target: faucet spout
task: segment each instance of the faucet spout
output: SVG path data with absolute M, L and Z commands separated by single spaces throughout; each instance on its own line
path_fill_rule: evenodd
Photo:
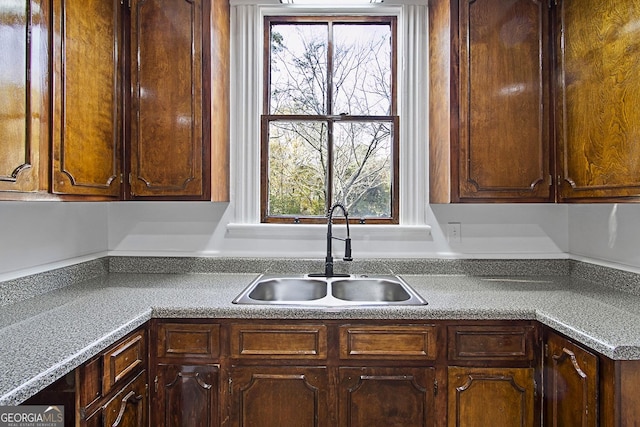
M 327 249 L 325 261 L 325 268 L 324 277 L 346 276 L 347 275 L 334 273 L 333 268 L 332 241 L 333 239 L 345 241 L 345 253 L 343 259 L 345 261 L 351 261 L 353 260 L 351 252 L 351 242 L 349 226 L 348 212 L 342 203 L 335 203 L 329 210 L 327 216 Z M 339 208 L 343 213 L 345 218 L 346 228 L 346 238 L 333 237 L 332 233 L 332 223 L 334 211 Z

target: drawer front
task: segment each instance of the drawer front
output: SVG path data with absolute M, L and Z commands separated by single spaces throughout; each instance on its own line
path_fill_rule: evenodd
M 323 359 L 327 357 L 327 335 L 326 326 L 322 325 L 232 325 L 230 333 L 231 341 L 231 357 L 244 358 L 266 357 L 276 359 L 284 358 L 289 359 Z
M 162 323 L 158 325 L 158 342 L 157 353 L 158 357 L 171 357 L 190 358 L 213 359 L 219 357 L 220 353 L 220 325 L 216 324 L 193 324 L 171 323 Z
M 102 397 L 103 365 L 102 357 L 98 356 L 79 367 L 76 371 L 76 380 L 79 385 L 79 392 L 80 408 L 86 408 Z
M 476 360 L 480 359 L 529 361 L 534 359 L 533 343 L 534 337 L 534 327 L 529 325 L 522 325 L 518 326 L 448 326 L 448 354 L 450 360 Z
M 117 383 L 129 374 L 138 368 L 144 366 L 146 358 L 146 332 L 142 330 L 134 333 L 104 353 L 102 358 L 103 362 L 103 381 L 102 385 L 104 395 Z
M 436 326 L 430 325 L 386 326 L 346 325 L 339 328 L 340 343 L 340 358 L 345 359 L 404 359 L 433 360 L 437 357 L 436 338 Z

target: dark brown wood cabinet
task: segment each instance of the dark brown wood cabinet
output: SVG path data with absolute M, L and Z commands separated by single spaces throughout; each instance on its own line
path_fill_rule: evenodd
M 230 426 L 237 427 L 263 426 L 268 427 L 332 427 L 329 416 L 329 378 L 327 366 L 233 366 L 229 374 Z
M 1 65 L 0 92 L 3 96 L 0 113 L 0 198 L 25 198 L 19 192 L 34 192 L 30 197 L 72 200 L 228 200 L 229 146 L 229 0 L 134 0 L 128 1 L 26 0 L 22 8 L 2 9 L 0 23 L 11 30 L 0 35 L 0 53 L 15 56 Z
M 352 426 L 526 426 L 635 426 L 640 418 L 640 407 L 635 389 L 640 378 L 640 360 L 614 360 L 595 353 L 535 321 L 470 321 L 362 320 L 349 324 L 341 320 L 151 319 L 148 341 L 146 328 L 135 331 L 24 403 L 31 404 L 64 404 L 67 426 L 182 426 Z
M 640 114 L 636 106 L 640 100 L 640 66 L 638 62 L 638 36 L 629 30 L 640 17 L 640 6 L 621 0 L 603 1 L 477 0 L 451 0 L 430 4 L 430 203 L 482 202 L 640 202 L 640 152 L 637 145 Z
M 215 427 L 220 426 L 222 407 L 220 396 L 221 391 L 220 374 L 221 341 L 220 324 L 208 322 L 202 323 L 187 323 L 176 321 L 161 322 L 152 320 L 151 336 L 154 344 L 150 347 L 152 384 L 151 395 L 151 425 L 171 427 Z
M 148 407 L 149 403 L 147 369 L 147 332 L 145 328 L 135 331 L 76 369 L 75 377 L 77 410 L 76 425 L 83 427 L 103 426 L 118 427 L 143 427 L 148 426 Z
M 206 364 L 202 365 L 166 364 L 159 364 L 155 367 L 154 390 L 154 404 L 153 425 L 171 427 L 191 426 L 198 427 L 212 427 L 219 426 L 219 366 Z
M 121 55 L 124 50 L 123 33 L 123 12 L 120 0 L 95 1 L 73 0 L 53 0 L 52 30 L 53 34 L 53 62 L 52 165 L 51 192 L 59 194 L 88 195 L 115 198 L 120 197 L 122 178 L 123 102 L 124 72 Z
M 537 329 L 533 323 L 510 324 L 492 324 L 448 325 L 448 384 L 447 388 L 448 410 L 448 427 L 457 427 L 485 425 L 498 426 L 533 426 L 539 423 L 540 418 L 537 412 L 536 396 L 537 392 L 536 371 L 538 359 L 534 350 L 537 344 Z
M 596 355 L 561 336 L 553 333 L 547 333 L 544 351 L 545 394 L 544 403 L 544 415 L 545 425 L 554 426 L 579 426 L 586 427 L 599 425 L 599 361 Z
M 640 7 L 638 3 L 619 0 L 611 1 L 585 0 L 587 1 L 563 0 L 556 2 L 555 24 L 556 30 L 555 41 L 557 78 L 556 105 L 559 201 L 640 201 L 640 110 L 636 107 L 640 101 L 640 41 L 635 31 L 628 31 L 640 20 Z
M 0 63 L 0 192 L 34 192 L 40 190 L 47 190 L 49 91 L 49 57 L 48 32 L 50 15 L 48 0 L 17 0 L 0 8 L 0 55 L 2 59 Z
M 381 427 L 392 426 L 415 427 L 425 427 L 437 425 L 437 418 L 435 410 L 435 394 L 437 390 L 437 385 L 434 367 L 389 367 L 370 366 L 366 367 L 340 367 L 338 375 L 338 407 L 339 425 L 347 427 Z
M 457 162 L 457 193 L 453 196 L 459 201 L 479 200 L 538 201 L 552 201 L 551 180 L 549 101 L 550 64 L 549 37 L 549 9 L 546 1 L 530 0 L 461 0 L 458 4 L 458 75 L 451 76 L 459 82 L 458 107 L 457 146 L 451 160 Z
M 531 427 L 535 426 L 535 391 L 534 368 L 485 368 L 463 367 L 448 367 L 448 427 L 498 426 L 514 426 Z
M 131 5 L 131 109 L 129 193 L 131 198 L 172 196 L 199 199 L 208 199 L 211 113 L 210 84 L 206 80 L 211 78 L 210 65 L 204 52 L 210 51 L 210 2 L 206 0 L 181 1 L 169 0 L 132 0 Z

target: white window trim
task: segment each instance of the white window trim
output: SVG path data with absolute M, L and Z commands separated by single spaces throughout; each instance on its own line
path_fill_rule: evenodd
M 311 230 L 316 230 L 318 226 L 298 224 L 260 224 L 260 117 L 262 113 L 263 51 L 263 31 L 264 17 L 274 15 L 321 14 L 370 14 L 398 16 L 398 113 L 400 117 L 400 159 L 399 184 L 400 208 L 398 225 L 354 225 L 375 234 L 386 234 L 399 237 L 412 236 L 422 238 L 429 235 L 431 227 L 427 224 L 428 172 L 428 9 L 426 0 L 386 0 L 385 3 L 354 7 L 339 7 L 332 6 L 331 10 L 293 4 L 282 4 L 277 0 L 264 0 L 258 5 L 255 0 L 231 0 L 231 198 L 234 211 L 234 221 L 226 226 L 230 235 L 241 237 L 251 234 L 255 237 L 267 237 L 282 233 L 300 233 L 300 239 Z

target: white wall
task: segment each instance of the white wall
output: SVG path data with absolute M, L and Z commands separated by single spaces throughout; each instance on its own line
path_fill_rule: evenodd
M 399 233 L 377 232 L 372 225 L 369 229 L 353 225 L 351 229 L 354 257 L 531 257 L 536 258 L 567 257 L 568 247 L 567 205 L 432 205 L 426 220 L 431 227 L 430 235 L 424 228 L 407 229 Z M 293 225 L 285 232 L 254 229 L 229 231 L 226 224 L 233 223 L 233 208 L 226 204 L 187 202 L 143 202 L 139 203 L 109 203 L 109 250 L 112 255 L 235 256 L 247 256 L 323 258 L 325 247 L 326 226 L 321 225 L 313 227 Z M 462 240 L 460 244 L 449 244 L 446 235 L 447 222 L 461 222 Z M 340 235 L 342 226 L 336 226 L 336 235 Z M 337 243 L 337 254 L 342 252 Z
M 311 228 L 291 239 L 286 233 L 259 236 L 228 232 L 227 223 L 233 222 L 231 206 L 222 203 L 174 202 L 81 203 L 42 202 L 1 202 L 0 210 L 0 281 L 81 259 L 106 255 L 250 256 L 321 258 L 324 252 L 324 227 Z M 393 256 L 398 257 L 526 257 L 541 258 L 570 256 L 612 263 L 635 271 L 640 270 L 640 204 L 518 205 L 468 205 L 430 205 L 427 221 L 431 226 L 430 235 L 422 231 L 397 237 L 385 237 L 384 233 L 370 235 L 354 226 L 352 230 L 355 257 Z M 450 244 L 445 236 L 447 222 L 461 222 L 462 240 L 460 244 Z M 342 233 L 340 226 L 336 226 L 336 233 Z
M 9 280 L 14 275 L 24 275 L 55 267 L 58 264 L 64 265 L 65 261 L 76 262 L 78 257 L 92 257 L 103 256 L 108 249 L 107 216 L 107 206 L 103 203 L 29 202 L 13 202 L 1 201 L 0 206 L 0 280 Z
M 569 206 L 569 252 L 577 258 L 583 257 L 592 258 L 625 266 L 632 270 L 640 270 L 640 205 L 636 204 L 577 204 Z

